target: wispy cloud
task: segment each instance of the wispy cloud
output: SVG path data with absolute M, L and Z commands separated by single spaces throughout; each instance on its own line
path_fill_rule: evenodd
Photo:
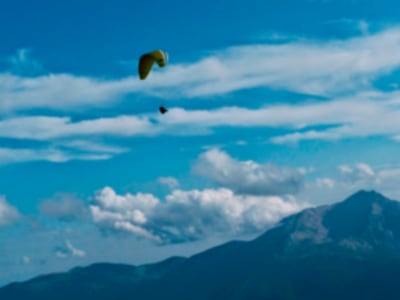
M 400 38 L 400 28 L 394 27 L 374 34 L 345 40 L 327 41 L 305 40 L 290 42 L 278 45 L 268 44 L 247 45 L 232 47 L 219 51 L 196 62 L 185 65 L 170 65 L 167 71 L 153 74 L 152 79 L 143 85 L 143 90 L 164 96 L 170 96 L 197 97 L 218 95 L 243 89 L 259 87 L 269 87 L 320 95 L 334 95 L 369 87 L 374 79 L 395 69 L 400 66 L 399 42 Z
M 318 177 L 314 179 L 305 180 L 304 188 L 296 195 L 296 199 L 301 202 L 307 202 L 316 205 L 326 204 L 339 201 L 362 189 L 367 190 L 373 189 L 385 194 L 393 199 L 400 200 L 400 168 L 395 165 L 389 165 L 376 166 L 363 162 L 349 164 L 341 164 L 337 166 L 337 174 L 333 173 L 331 177 Z
M 374 136 L 387 136 L 397 141 L 400 130 L 399 91 L 387 92 L 372 91 L 373 80 L 400 67 L 400 27 L 393 27 L 376 33 L 337 41 L 294 40 L 278 44 L 263 44 L 238 46 L 216 51 L 197 61 L 185 64 L 171 64 L 167 69 L 153 71 L 151 80 L 141 81 L 134 77 L 115 79 L 103 79 L 65 74 L 53 74 L 29 77 L 8 73 L 0 73 L 0 113 L 36 108 L 42 108 L 60 110 L 93 108 L 116 104 L 119 100 L 131 93 L 147 93 L 172 98 L 213 96 L 248 88 L 267 87 L 328 96 L 329 100 L 310 100 L 301 104 L 271 105 L 253 109 L 242 107 L 223 107 L 206 110 L 188 110 L 171 107 L 168 114 L 161 116 L 154 113 L 137 115 L 119 115 L 101 118 L 75 120 L 69 116 L 62 117 L 41 115 L 23 116 L 8 113 L 0 122 L 0 138 L 27 139 L 50 142 L 46 148 L 0 149 L 0 162 L 4 163 L 43 160 L 58 162 L 80 159 L 88 160 L 107 159 L 130 150 L 125 147 L 94 142 L 94 137 L 114 136 L 123 137 L 169 135 L 197 135 L 212 134 L 214 128 L 223 126 L 234 127 L 271 127 L 284 129 L 287 133 L 269 138 L 271 142 L 280 144 L 319 139 L 328 140 Z M 21 50 L 16 57 L 21 61 L 31 60 L 28 50 Z
M 127 148 L 109 145 L 106 145 L 101 143 L 88 140 L 88 139 L 84 140 L 81 140 L 77 139 L 79 140 L 60 141 L 55 143 L 60 147 L 61 147 L 73 150 L 77 150 L 92 153 L 97 153 L 118 154 L 123 153 L 129 151 L 129 149 Z
M 46 216 L 64 221 L 71 221 L 79 219 L 84 218 L 88 211 L 84 204 L 84 202 L 78 199 L 74 195 L 63 193 L 58 193 L 52 199 L 47 199 L 40 203 L 39 207 L 39 211 Z
M 105 80 L 67 74 L 53 74 L 30 78 L 22 77 L 3 72 L 0 76 L 0 95 L 1 99 L 0 106 L 0 111 L 8 111 L 23 110 L 35 108 L 43 108 L 59 110 L 89 107 L 101 107 L 107 104 L 112 104 L 117 102 L 121 97 L 129 92 L 134 91 L 132 88 L 138 85 L 133 78 L 129 78 L 121 80 Z
M 79 121 L 80 122 L 72 122 L 70 117 L 55 117 L 39 116 L 17 117 L 0 121 L 0 137 L 27 139 L 44 140 L 75 136 L 106 135 L 133 136 L 131 135 L 149 135 L 156 133 L 157 129 L 147 117 L 127 116 L 122 115 L 112 118 L 102 118 Z M 83 143 L 75 141 L 75 146 L 83 147 Z M 84 146 L 89 147 L 89 142 Z
M 338 26 L 338 25 L 342 25 L 350 29 L 350 30 L 354 30 L 364 35 L 368 35 L 370 32 L 370 24 L 365 20 L 361 19 L 342 18 L 338 19 L 337 19 L 326 22 L 326 24 L 332 24 Z
M 28 256 L 22 256 L 21 259 L 21 263 L 25 265 L 27 265 L 31 263 L 31 258 Z
M 37 76 L 44 73 L 44 68 L 42 64 L 38 61 L 32 57 L 32 53 L 31 49 L 25 48 L 21 48 L 13 55 L 6 60 L 10 66 L 10 72 L 14 74 L 19 76 L 28 77 Z
M 304 108 L 308 109 L 310 116 L 304 120 L 304 124 L 309 126 L 328 125 L 333 125 L 322 129 L 309 129 L 298 131 L 272 138 L 271 141 L 278 143 L 294 143 L 303 140 L 337 140 L 347 138 L 356 138 L 374 136 L 385 136 L 395 140 L 397 135 L 400 131 L 400 95 L 397 91 L 385 93 L 374 92 L 358 94 L 350 98 L 340 99 L 314 105 L 305 105 Z M 326 117 L 325 121 L 321 120 L 320 117 Z M 325 109 L 330 111 L 329 117 Z
M 350 97 L 341 97 L 330 100 L 320 101 L 310 101 L 300 104 L 271 105 L 255 109 L 250 109 L 242 107 L 225 107 L 209 110 L 186 110 L 172 107 L 167 115 L 146 114 L 133 116 L 124 115 L 115 117 L 91 119 L 74 122 L 69 117 L 48 117 L 44 116 L 18 117 L 11 118 L 0 121 L 0 137 L 7 138 L 37 140 L 50 142 L 50 146 L 46 149 L 0 149 L 0 162 L 13 162 L 34 160 L 67 161 L 73 159 L 106 159 L 130 150 L 124 147 L 98 143 L 92 138 L 110 136 L 128 137 L 137 136 L 177 135 L 187 135 L 212 134 L 214 128 L 225 126 L 234 127 L 265 127 L 280 128 L 289 132 L 285 134 L 270 137 L 271 142 L 280 144 L 287 143 L 295 143 L 305 140 L 335 140 L 349 138 L 359 138 L 373 136 L 385 136 L 396 141 L 400 131 L 400 95 L 399 91 L 387 92 L 368 91 L 357 94 Z M 66 142 L 66 138 L 73 139 Z
M 396 141 L 400 131 L 400 95 L 399 91 L 389 92 L 381 92 L 371 91 L 357 94 L 350 97 L 340 97 L 332 100 L 320 101 L 310 101 L 301 104 L 268 106 L 257 109 L 250 109 L 239 107 L 226 107 L 213 110 L 193 111 L 178 109 L 171 109 L 171 114 L 161 121 L 163 126 L 167 125 L 173 128 L 183 127 L 187 129 L 193 127 L 211 129 L 221 126 L 242 127 L 268 127 L 285 129 L 290 133 L 271 137 L 270 141 L 278 144 L 299 142 L 303 140 L 336 140 L 348 138 L 360 138 L 374 136 L 385 136 Z
M 112 155 L 106 154 L 80 154 L 65 152 L 61 150 L 49 148 L 50 149 L 26 149 L 4 148 L 0 148 L 0 164 L 19 163 L 23 162 L 36 161 L 48 161 L 57 163 L 66 162 L 72 160 L 104 160 L 108 159 L 112 157 Z
M 86 252 L 83 250 L 76 248 L 69 240 L 65 240 L 65 245 L 56 247 L 54 250 L 55 255 L 60 258 L 75 257 L 84 257 L 86 256 Z
M 7 73 L 0 74 L 0 112 L 35 108 L 60 109 L 71 109 L 89 107 L 99 107 L 114 104 L 129 93 L 145 93 L 168 98 L 213 96 L 245 89 L 259 87 L 267 87 L 320 95 L 335 95 L 370 87 L 373 80 L 400 67 L 400 30 L 397 26 L 373 34 L 342 40 L 331 41 L 301 40 L 278 44 L 262 44 L 238 46 L 216 51 L 198 61 L 186 64 L 171 64 L 166 70 L 156 70 L 150 75 L 152 80 L 140 81 L 135 77 L 116 79 L 99 79 L 68 74 L 53 74 L 31 78 L 27 78 Z
M 16 222 L 21 216 L 16 207 L 13 206 L 9 204 L 6 200 L 4 196 L 0 196 L 0 227 L 4 226 L 8 226 Z
M 176 178 L 169 176 L 171 177 L 161 177 L 157 179 L 157 182 L 168 187 L 168 188 L 173 189 L 179 187 L 179 182 Z

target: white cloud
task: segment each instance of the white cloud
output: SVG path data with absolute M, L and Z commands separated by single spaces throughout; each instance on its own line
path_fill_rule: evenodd
M 10 74 L 0 73 L 0 111 L 11 111 L 23 108 L 29 109 L 41 107 L 65 110 L 69 108 L 88 108 L 114 104 L 120 98 L 129 93 L 153 93 L 164 97 L 182 93 L 184 97 L 220 94 L 245 88 L 266 86 L 316 94 L 330 94 L 335 100 L 294 105 L 278 105 L 255 109 L 228 107 L 212 110 L 189 111 L 171 108 L 168 114 L 161 117 L 156 114 L 147 114 L 139 116 L 119 116 L 74 122 L 68 117 L 33 116 L 5 118 L 0 123 L 0 137 L 46 140 L 68 137 L 105 136 L 127 136 L 169 134 L 209 134 L 214 127 L 225 126 L 252 127 L 256 126 L 292 128 L 303 128 L 314 125 L 335 125 L 336 127 L 320 130 L 312 129 L 290 133 L 271 139 L 277 143 L 295 142 L 308 139 L 334 139 L 372 135 L 391 135 L 395 139 L 399 134 L 400 122 L 398 105 L 390 100 L 399 101 L 399 92 L 386 93 L 368 92 L 363 87 L 370 89 L 371 80 L 398 68 L 400 64 L 400 28 L 394 27 L 374 34 L 340 41 L 317 41 L 301 40 L 278 45 L 263 44 L 240 46 L 219 51 L 195 63 L 182 65 L 171 64 L 167 69 L 151 73 L 152 80 L 140 81 L 133 77 L 116 80 L 95 79 L 64 74 L 54 74 L 32 78 L 20 77 Z M 349 90 L 353 93 L 349 97 L 338 96 Z
M 94 204 L 90 206 L 90 210 L 93 222 L 106 230 L 113 230 L 129 232 L 134 234 L 139 237 L 146 238 L 155 241 L 160 241 L 159 237 L 156 236 L 141 226 L 148 222 L 148 216 L 156 206 L 157 207 L 160 203 L 159 199 L 150 194 L 139 193 L 135 195 L 128 194 L 124 196 L 118 195 L 111 187 L 106 187 L 99 191 L 96 195 Z
M 271 105 L 257 109 L 226 107 L 210 110 L 187 110 L 171 107 L 168 114 L 161 116 L 157 114 L 128 115 L 73 121 L 72 117 L 38 116 L 16 116 L 10 113 L 0 121 L 0 137 L 51 141 L 52 145 L 44 149 L 22 149 L 0 148 L 0 163 L 8 163 L 41 160 L 60 162 L 78 159 L 83 160 L 97 160 L 108 159 L 130 149 L 93 142 L 93 137 L 113 136 L 126 137 L 139 136 L 212 134 L 213 129 L 220 126 L 239 127 L 272 127 L 286 129 L 288 133 L 270 138 L 273 143 L 294 143 L 304 140 L 329 140 L 375 136 L 386 136 L 398 141 L 400 133 L 400 95 L 398 91 L 384 93 L 370 91 L 373 80 L 400 67 L 400 27 L 392 27 L 376 33 L 337 41 L 293 40 L 278 44 L 244 45 L 217 51 L 195 62 L 186 64 L 171 64 L 168 68 L 152 71 L 151 80 L 141 81 L 134 77 L 118 79 L 99 79 L 69 74 L 53 74 L 34 77 L 23 77 L 9 73 L 0 73 L 0 113 L 25 109 L 44 108 L 65 111 L 78 108 L 82 110 L 113 105 L 123 97 L 132 93 L 145 93 L 165 97 L 196 97 L 211 96 L 253 87 L 269 87 L 329 96 L 334 100 L 308 101 L 299 105 Z M 15 62 L 34 62 L 26 49 L 21 49 L 14 58 Z M 368 30 L 368 23 L 358 21 L 361 30 Z M 64 140 L 73 138 L 72 142 Z M 312 126 L 323 126 L 317 129 Z
M 55 255 L 60 258 L 66 258 L 67 256 L 67 254 L 64 254 L 66 253 L 60 250 L 56 250 L 58 251 L 55 251 Z
M 61 193 L 57 194 L 51 199 L 44 200 L 39 206 L 39 210 L 41 213 L 53 218 L 55 218 L 64 221 L 70 221 L 82 218 L 86 215 L 86 208 L 83 202 L 75 197 L 75 196 L 71 194 Z
M 171 108 L 168 114 L 162 117 L 157 114 L 133 116 L 119 116 L 107 118 L 102 118 L 73 122 L 67 117 L 51 117 L 39 116 L 10 118 L 0 121 L 0 137 L 21 139 L 25 138 L 51 142 L 51 146 L 46 149 L 20 149 L 0 148 L 0 162 L 18 162 L 34 160 L 44 160 L 59 162 L 75 159 L 108 159 L 130 149 L 95 142 L 94 138 L 109 136 L 131 137 L 136 136 L 212 134 L 212 129 L 222 126 L 237 127 L 273 127 L 288 130 L 287 134 L 271 137 L 270 141 L 274 143 L 295 143 L 304 140 L 333 140 L 349 138 L 360 138 L 372 136 L 385 136 L 394 140 L 399 136 L 400 128 L 400 93 L 396 91 L 387 93 L 370 91 L 347 97 L 331 100 L 290 105 L 272 105 L 257 109 L 252 109 L 236 107 L 227 107 L 211 110 L 188 110 Z M 318 129 L 311 128 L 319 125 Z M 67 142 L 66 138 L 73 139 Z
M 369 86 L 373 79 L 400 66 L 400 29 L 396 27 L 371 35 L 344 40 L 330 41 L 301 40 L 279 45 L 263 44 L 232 47 L 214 54 L 190 65 L 171 65 L 165 72 L 153 74 L 152 80 L 149 84 L 157 92 L 165 96 L 174 93 L 179 93 L 185 96 L 193 97 L 217 95 L 242 89 L 267 86 L 300 92 L 322 95 L 341 93 Z
M 32 161 L 47 161 L 60 163 L 75 160 L 106 160 L 111 158 L 116 155 L 129 151 L 129 148 L 103 144 L 92 141 L 91 142 L 92 136 L 88 135 L 86 140 L 72 139 L 68 140 L 58 139 L 48 141 L 42 145 L 30 148 L 0 148 L 0 164 L 5 164 Z M 17 133 L 14 137 L 12 130 L 4 137 L 13 138 L 23 138 Z M 32 135 L 29 139 L 36 139 L 43 140 L 42 136 L 35 136 L 31 127 Z M 26 126 L 28 132 L 30 124 L 21 124 L 21 126 Z M 14 128 L 18 131 L 19 129 Z
M 326 24 L 334 24 L 335 26 L 339 25 L 343 25 L 347 28 L 351 30 L 352 29 L 357 31 L 364 35 L 368 35 L 370 33 L 369 30 L 370 25 L 367 21 L 360 19 L 341 18 L 339 19 L 338 19 L 326 22 Z
M 400 67 L 400 27 L 393 27 L 374 34 L 344 40 L 330 41 L 300 40 L 277 45 L 271 44 L 243 45 L 215 52 L 211 55 L 191 64 L 171 64 L 164 70 L 155 70 L 151 75 L 151 80 L 141 81 L 134 77 L 111 80 L 92 78 L 67 74 L 53 74 L 31 78 L 26 78 L 6 73 L 0 74 L 0 111 L 12 111 L 21 109 L 48 108 L 61 110 L 109 105 L 114 104 L 129 93 L 148 93 L 162 97 L 197 97 L 218 95 L 243 89 L 259 87 L 269 87 L 321 95 L 333 95 L 368 87 L 374 79 Z M 360 28 L 365 31 L 367 24 L 361 23 Z
M 116 230 L 120 230 L 134 234 L 136 236 L 140 237 L 159 243 L 163 242 L 162 241 L 160 237 L 156 236 L 147 230 L 142 227 L 133 224 L 128 221 L 115 221 L 114 225 L 114 229 Z
M 71 153 L 57 149 L 50 148 L 46 149 L 24 149 L 4 148 L 0 148 L 0 164 L 15 163 L 33 161 L 48 161 L 57 163 L 66 162 L 72 160 L 105 160 L 111 158 L 112 156 L 108 154 L 77 154 Z
M 339 165 L 337 168 L 338 174 L 338 178 L 318 178 L 306 181 L 304 187 L 296 196 L 297 201 L 311 203 L 317 205 L 326 204 L 339 201 L 360 190 L 375 190 L 393 199 L 400 200 L 400 169 L 394 165 L 378 166 L 374 166 L 364 163 L 357 163 L 350 165 Z
M 134 208 L 146 212 L 152 209 L 159 204 L 159 200 L 151 194 L 147 194 L 139 193 L 135 195 L 127 194 L 126 196 L 122 196 L 115 193 L 113 189 L 109 187 L 106 187 L 96 194 L 96 199 L 98 204 L 105 208 L 111 208 L 124 211 L 133 209 Z
M 284 121 L 280 122 L 273 120 L 270 121 L 270 126 L 281 127 L 291 129 L 300 128 L 301 130 L 278 136 L 273 137 L 269 140 L 277 144 L 290 143 L 295 143 L 306 140 L 336 140 L 348 138 L 362 138 L 370 136 L 385 136 L 394 140 L 400 131 L 400 111 L 399 106 L 400 94 L 396 92 L 387 93 L 371 92 L 354 95 L 355 96 L 348 98 L 338 99 L 320 103 L 313 103 L 300 106 L 287 106 L 285 111 L 281 111 L 280 116 Z M 279 107 L 271 107 L 263 109 L 267 116 L 274 112 L 278 113 Z M 325 128 L 319 129 L 305 129 L 314 126 L 325 126 Z
M 101 107 L 107 104 L 111 104 L 115 103 L 124 95 L 131 91 L 132 87 L 139 86 L 133 77 L 121 80 L 110 81 L 85 77 L 80 77 L 69 74 L 56 74 L 44 75 L 32 78 L 21 77 L 3 72 L 0 76 L 0 97 L 2 100 L 0 103 L 0 111 L 11 111 L 24 109 L 41 108 L 46 108 L 59 110 L 89 107 Z
M 174 134 L 183 130 L 183 134 L 193 135 L 197 132 L 206 132 L 221 126 L 238 127 L 272 127 L 290 130 L 287 134 L 271 137 L 270 141 L 276 143 L 294 143 L 304 140 L 335 140 L 347 138 L 361 138 L 371 136 L 385 136 L 395 139 L 400 131 L 400 92 L 382 92 L 370 91 L 357 94 L 350 97 L 340 97 L 332 100 L 318 101 L 310 101 L 300 104 L 272 105 L 256 109 L 251 109 L 240 107 L 227 107 L 211 110 L 195 110 L 171 109 L 169 114 L 159 119 L 158 132 L 165 134 Z M 319 129 L 313 129 L 312 126 L 319 126 Z
M 229 188 L 239 193 L 259 195 L 279 195 L 296 193 L 301 187 L 303 182 L 303 175 L 301 171 L 293 169 L 279 167 L 272 164 L 259 164 L 251 160 L 245 161 L 239 161 L 229 156 L 227 153 L 217 149 L 212 149 L 200 155 L 193 168 L 193 172 L 197 175 L 203 176 L 212 180 L 221 186 Z
M 14 74 L 22 76 L 36 76 L 44 72 L 43 66 L 36 60 L 32 57 L 31 53 L 31 49 L 25 48 L 21 48 L 12 56 L 7 60 L 10 65 L 10 71 Z
M 225 236 L 232 236 L 250 233 L 259 233 L 276 222 L 283 217 L 298 211 L 307 205 L 295 202 L 291 197 L 285 198 L 275 196 L 248 196 L 236 195 L 230 189 L 214 189 L 184 191 L 180 190 L 174 190 L 162 201 L 149 194 L 119 195 L 110 187 L 106 187 L 97 194 L 94 203 L 90 206 L 93 222 L 103 230 L 129 233 L 159 243 L 169 243 L 182 242 L 207 238 L 220 235 Z
M 9 204 L 6 200 L 4 196 L 0 196 L 0 227 L 4 226 L 8 226 L 14 223 L 20 218 L 20 214 L 16 208 Z
M 69 240 L 65 240 L 64 245 L 62 246 L 56 247 L 54 252 L 56 256 L 60 258 L 77 257 L 81 257 L 81 258 L 86 256 L 86 251 L 76 248 Z
M 368 22 L 367 22 L 364 20 L 359 20 L 358 23 L 358 27 L 361 33 L 365 35 L 368 35 L 369 33 L 369 26 Z
M 72 256 L 82 257 L 86 256 L 86 252 L 83 250 L 82 250 L 75 248 L 69 240 L 66 240 L 66 246 L 70 252 Z
M 335 186 L 335 181 L 333 179 L 329 178 L 317 178 L 315 181 L 316 185 L 319 187 L 325 187 L 331 189 L 333 189 Z
M 235 107 L 227 107 L 211 110 L 185 110 L 172 108 L 168 114 L 162 117 L 155 115 L 129 116 L 119 116 L 111 118 L 103 118 L 73 122 L 68 118 L 38 116 L 30 117 L 18 117 L 0 121 L 0 137 L 13 138 L 25 138 L 41 140 L 56 139 L 67 137 L 90 136 L 96 135 L 101 136 L 133 136 L 138 135 L 145 136 L 163 134 L 180 134 L 195 135 L 219 126 L 244 127 L 277 127 L 289 129 L 304 128 L 311 126 L 328 125 L 326 129 L 302 131 L 272 138 L 275 143 L 294 142 L 304 139 L 335 139 L 347 137 L 357 137 L 371 135 L 387 135 L 395 138 L 400 130 L 400 111 L 398 105 L 400 101 L 400 93 L 396 92 L 387 93 L 369 92 L 355 95 L 349 98 L 339 98 L 334 100 L 321 102 L 311 102 L 300 105 L 277 105 L 254 109 Z M 123 151 L 123 149 L 114 149 L 113 152 Z
M 31 260 L 29 256 L 22 256 L 21 258 L 21 262 L 25 265 L 30 264 Z
M 73 136 L 106 135 L 118 135 L 122 136 L 141 135 L 149 135 L 155 132 L 154 128 L 149 119 L 144 117 L 128 116 L 121 115 L 113 118 L 101 118 L 76 122 L 72 122 L 69 117 L 51 117 L 41 116 L 19 117 L 4 120 L 0 122 L 0 137 L 35 139 L 38 140 L 45 140 Z
M 157 182 L 163 185 L 165 185 L 171 189 L 177 188 L 179 185 L 179 183 L 177 179 L 173 177 L 161 177 L 157 179 Z
M 235 143 L 235 144 L 239 146 L 245 146 L 249 143 L 246 141 L 240 140 Z
M 123 153 L 129 151 L 129 149 L 121 147 L 108 145 L 91 141 L 87 139 L 88 140 L 77 140 L 57 142 L 55 144 L 64 148 L 68 148 L 74 150 L 78 150 L 87 152 L 92 153 L 97 153 L 118 154 Z
M 344 180 L 351 184 L 355 184 L 359 182 L 363 182 L 364 184 L 369 181 L 369 184 L 373 184 L 376 179 L 377 179 L 376 175 L 374 171 L 368 164 L 362 163 L 358 163 L 353 167 L 352 167 L 345 165 L 340 165 L 338 168 L 341 176 L 343 180 Z

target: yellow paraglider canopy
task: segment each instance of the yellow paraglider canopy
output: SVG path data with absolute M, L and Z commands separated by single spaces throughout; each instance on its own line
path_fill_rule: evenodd
M 142 81 L 143 80 L 147 77 L 151 70 L 154 63 L 155 62 L 157 63 L 159 67 L 164 67 L 167 63 L 168 58 L 167 53 L 161 50 L 156 50 L 151 52 L 144 54 L 140 57 L 138 69 L 139 71 L 139 77 Z

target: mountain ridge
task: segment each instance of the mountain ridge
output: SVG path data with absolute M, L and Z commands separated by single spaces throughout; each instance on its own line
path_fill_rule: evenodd
M 366 299 L 376 299 L 380 289 L 397 292 L 394 280 L 381 281 L 379 288 L 369 285 L 360 292 L 360 287 L 365 283 L 373 282 L 375 272 L 380 272 L 382 277 L 400 275 L 400 202 L 389 199 L 373 190 L 369 191 L 361 190 L 340 202 L 308 209 L 283 219 L 277 225 L 251 241 L 232 241 L 207 250 L 187 258 L 177 257 L 154 264 L 142 266 L 131 266 L 107 264 L 95 264 L 88 267 L 75 268 L 63 275 L 58 283 L 51 282 L 52 275 L 40 284 L 34 279 L 22 283 L 12 284 L 0 289 L 0 299 L 20 299 L 24 297 L 43 300 L 56 298 L 60 299 L 92 297 L 100 299 L 172 299 L 264 299 L 268 297 L 276 299 L 351 299 L 346 296 L 362 293 Z M 82 272 L 87 272 L 86 276 L 83 281 Z M 65 291 L 60 295 L 59 290 Z

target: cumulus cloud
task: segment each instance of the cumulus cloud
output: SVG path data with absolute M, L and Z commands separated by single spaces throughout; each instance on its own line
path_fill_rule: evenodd
M 175 190 L 162 201 L 150 194 L 133 194 L 119 195 L 110 187 L 106 187 L 97 193 L 94 203 L 90 206 L 93 222 L 101 229 L 106 231 L 130 233 L 157 243 L 172 243 L 196 240 L 218 235 L 233 236 L 248 233 L 259 233 L 276 222 L 283 217 L 300 210 L 307 205 L 297 203 L 290 197 L 285 198 L 274 196 L 249 196 L 237 195 L 229 189 L 213 189 L 184 191 L 180 190 Z
M 87 211 L 83 201 L 77 199 L 74 195 L 63 193 L 59 193 L 51 199 L 44 200 L 39 206 L 39 211 L 46 216 L 58 219 L 62 221 L 71 221 L 86 217 L 85 216 Z
M 20 218 L 20 214 L 16 208 L 8 203 L 5 198 L 4 196 L 0 196 L 0 227 L 7 226 L 8 226 L 14 223 Z
M 96 194 L 95 203 L 90 206 L 91 215 L 94 223 L 98 225 L 105 231 L 116 231 L 129 232 L 135 234 L 136 236 L 160 242 L 160 238 L 142 226 L 148 222 L 148 218 L 147 215 L 151 213 L 155 207 L 159 205 L 160 200 L 151 194 L 147 194 L 139 193 L 135 195 L 128 194 L 125 196 L 117 195 L 113 189 L 109 187 L 106 187 Z
M 219 185 L 233 190 L 238 193 L 244 194 L 263 195 L 274 195 L 293 194 L 299 191 L 303 182 L 303 172 L 300 170 L 280 167 L 272 164 L 260 164 L 251 160 L 245 161 L 239 161 L 231 157 L 225 152 L 218 149 L 212 149 L 200 155 L 197 161 L 193 167 L 194 174 L 203 176 L 212 180 Z

